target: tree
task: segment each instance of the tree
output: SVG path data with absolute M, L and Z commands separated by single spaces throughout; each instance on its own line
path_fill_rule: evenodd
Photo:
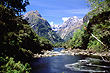
M 71 42 L 72 44 L 71 43 L 72 48 L 82 48 L 82 43 L 83 45 L 82 38 L 82 37 L 84 33 L 84 31 L 82 31 L 79 29 L 77 29 L 74 33 L 74 35 Z
M 0 0 L 0 5 L 4 5 L 8 8 L 10 8 L 16 13 L 14 14 L 21 15 L 21 12 L 25 12 L 26 10 L 25 6 L 26 7 L 28 4 L 29 6 L 29 1 L 27 0 Z
M 99 12 L 100 10 L 100 12 L 109 11 L 110 9 L 110 0 L 87 0 L 88 6 L 91 7 L 92 10 L 95 10 Z

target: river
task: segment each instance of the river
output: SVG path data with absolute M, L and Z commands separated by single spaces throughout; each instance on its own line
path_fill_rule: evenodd
M 41 58 L 37 58 L 33 60 L 30 62 L 32 69 L 32 73 L 110 73 L 110 63 L 103 62 L 100 58 L 101 57 L 91 57 L 79 55 L 75 56 L 67 55 L 59 55 L 61 56 L 46 57 Z M 54 51 L 58 51 L 58 52 L 62 50 L 63 49 L 65 48 L 54 48 Z

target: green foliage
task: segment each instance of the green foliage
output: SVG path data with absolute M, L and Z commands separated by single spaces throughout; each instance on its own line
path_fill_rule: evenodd
M 41 42 L 39 42 L 42 49 L 45 50 L 51 50 L 53 46 L 51 42 L 47 39 L 43 37 L 39 37 L 39 41 Z
M 64 47 L 63 44 L 65 43 L 60 43 L 62 42 L 58 43 L 54 43 L 54 45 L 53 46 L 57 48 L 60 47 Z
M 49 50 L 49 49 L 52 49 L 52 45 L 49 40 L 40 38 L 38 35 L 36 35 L 36 33 L 32 30 L 32 28 L 29 26 L 28 22 L 26 20 L 23 19 L 23 20 L 21 16 L 16 16 L 16 12 L 14 11 L 14 9 L 12 9 L 10 7 L 12 7 L 15 8 L 15 11 L 16 9 L 18 10 L 17 12 L 19 13 L 19 12 L 22 12 L 22 11 L 20 11 L 23 8 L 20 8 L 20 10 L 18 9 L 17 8 L 19 8 L 19 7 L 16 8 L 16 7 L 10 6 L 12 3 L 10 4 L 10 2 L 12 1 L 13 2 L 14 1 L 15 2 L 21 3 L 21 2 L 17 2 L 21 0 L 17 0 L 17 1 L 14 0 L 12 0 L 11 1 L 9 0 L 6 2 L 6 0 L 3 0 L 3 2 L 2 3 L 0 3 L 0 66 L 1 68 L 0 68 L 1 72 L 3 72 L 3 73 L 8 73 L 9 72 L 9 73 L 30 73 L 30 68 L 27 63 L 24 62 L 26 62 L 32 59 L 32 57 L 34 53 L 40 53 L 42 49 L 43 50 L 43 49 L 48 49 Z M 7 3 L 9 3 L 10 5 L 9 5 L 9 7 L 7 7 L 8 5 Z M 41 46 L 42 43 L 44 44 L 44 46 Z M 6 2 L 6 5 L 4 5 L 4 2 Z M 19 6 L 17 4 L 14 4 L 14 5 Z M 26 2 L 29 0 L 26 0 Z M 9 59 L 8 57 L 10 57 Z M 13 57 L 12 59 L 11 57 Z M 8 57 L 5 56 L 8 56 Z M 47 47 L 45 48 L 45 47 Z M 25 6 L 24 6 L 25 7 Z M 41 42 L 42 41 L 42 42 Z M 6 57 L 6 58 L 5 58 Z M 15 60 L 15 61 L 14 61 Z M 25 63 L 25 64 L 24 63 Z
M 110 27 L 109 27 L 110 26 L 110 23 L 109 22 L 110 22 L 110 20 L 108 19 L 110 17 L 110 11 L 107 12 L 103 12 L 104 13 L 98 14 L 97 16 L 95 16 L 90 20 L 90 22 L 87 27 L 89 32 L 89 31 L 94 34 L 100 40 L 106 45 L 106 49 L 107 47 L 109 48 L 110 46 L 109 45 L 110 44 L 110 41 L 109 40 L 110 40 L 110 34 L 109 33 L 110 33 Z M 100 47 L 104 49 L 105 47 Z M 100 48 L 97 48 L 97 49 L 100 49 Z M 101 44 L 100 45 L 101 46 Z M 91 45 L 91 46 L 93 46 Z M 91 41 L 91 40 L 90 40 Z M 98 44 L 99 45 L 99 44 Z
M 87 0 L 88 5 L 92 8 L 90 9 L 92 9 L 97 12 L 102 12 L 109 11 L 110 10 L 109 6 L 110 8 L 110 1 L 108 0 Z
M 11 14 L 10 10 L 6 8 L 3 8 L 6 6 L 4 6 L 0 7 L 2 10 L 3 11 L 0 11 L 1 15 L 2 14 L 1 18 L 2 18 L 0 26 L 1 26 L 0 29 L 1 27 L 0 31 L 1 37 L 0 35 L 1 40 L 0 38 L 1 43 L 0 41 L 0 46 L 2 46 L 1 52 L 6 52 L 5 54 L 12 56 L 15 54 L 17 54 L 17 50 L 18 52 L 20 47 L 21 48 L 32 51 L 33 53 L 37 53 L 41 51 L 43 49 L 45 49 L 40 46 L 40 40 L 42 39 L 39 39 L 39 35 L 38 37 L 29 25 L 28 25 L 26 21 L 22 19 L 22 20 L 19 21 L 14 19 L 19 18 L 14 15 L 15 14 L 11 15 L 12 13 Z M 5 18 L 7 19 L 8 23 L 5 21 L 3 20 L 5 20 L 4 17 L 11 17 L 9 18 L 11 19 Z M 50 43 L 45 46 L 49 46 L 51 47 L 47 48 L 50 49 L 53 47 L 51 46 L 50 46 L 51 44 Z M 6 14 L 6 13 L 3 12 L 5 11 L 7 11 L 7 14 L 7 16 L 5 16 Z M 12 52 L 13 50 L 13 54 L 11 54 Z M 7 49 L 4 48 L 9 48 Z M 8 10 L 9 10 L 8 12 L 7 9 Z M 33 49 L 32 47 L 33 45 Z M 12 29 L 13 28 L 15 29 Z
M 72 44 L 71 41 L 73 40 L 69 39 L 71 40 L 67 40 L 67 42 L 64 42 L 62 46 L 63 47 L 66 49 L 71 48 L 72 48 Z
M 87 0 L 87 2 L 91 9 L 91 10 L 88 14 L 87 13 L 83 19 L 84 24 L 85 22 L 89 22 L 87 21 L 93 17 L 93 16 L 97 16 L 98 14 L 102 14 L 104 12 L 110 11 L 110 1 L 108 0 Z
M 29 6 L 29 1 L 27 0 L 0 0 L 0 6 L 1 4 L 6 6 L 6 8 L 11 8 L 13 10 L 12 13 L 13 11 L 17 14 L 21 14 L 19 13 L 26 11 L 26 8 L 25 8 L 28 4 Z
M 30 71 L 31 69 L 29 64 L 28 63 L 22 64 L 21 61 L 18 61 L 17 64 L 14 60 L 14 58 L 10 57 L 11 58 L 7 57 L 5 58 L 6 64 L 1 66 L 0 68 L 3 70 L 1 71 L 0 72 L 5 73 L 30 73 Z
M 21 1 L 21 0 L 16 1 L 14 0 L 9 1 L 11 0 L 4 0 L 0 1 L 0 70 L 1 70 L 0 72 L 5 73 L 16 73 L 14 72 L 18 73 L 25 72 L 30 72 L 30 66 L 29 68 L 20 63 L 22 60 L 22 62 L 32 58 L 32 53 L 31 55 L 30 51 L 28 52 L 24 52 L 24 50 L 20 50 L 20 47 L 22 47 L 21 44 L 23 42 L 22 40 L 23 38 L 22 37 L 27 35 L 25 34 L 24 36 L 22 32 L 22 34 L 20 37 L 19 34 L 20 36 L 19 32 L 20 30 L 24 30 L 23 25 L 28 25 L 28 23 L 20 17 L 19 17 L 14 14 L 19 14 L 17 13 L 22 12 L 21 10 L 24 9 L 23 12 L 25 10 L 25 8 L 26 4 L 25 6 L 23 5 L 27 2 L 26 0 L 24 4 L 22 1 L 24 0 Z M 10 58 L 10 60 L 7 56 L 11 57 L 10 56 L 15 58 L 16 61 L 20 61 L 18 63 L 14 63 L 16 62 L 12 59 L 14 58 Z M 13 67 L 16 66 L 16 68 Z M 26 51 L 27 47 L 25 50 Z
M 71 40 L 69 40 L 65 43 L 63 45 L 64 48 L 82 48 L 83 47 L 82 44 L 83 44 L 82 39 L 83 41 L 82 37 L 84 34 L 84 30 L 82 28 L 82 32 L 80 29 L 78 29 L 74 32 L 74 36 L 71 38 L 69 39 Z
M 90 36 L 89 40 L 90 40 L 87 47 L 88 49 L 92 49 L 98 52 L 100 51 L 104 51 L 104 49 L 105 47 L 99 42 L 94 38 L 91 36 Z
M 110 50 L 110 44 L 109 46 L 110 42 L 110 18 L 109 20 L 110 16 L 110 11 L 105 11 L 107 12 L 103 12 L 93 16 L 89 21 L 89 22 L 88 26 L 87 23 L 84 23 L 84 27 L 80 30 L 77 30 L 74 34 L 73 38 L 67 41 L 64 45 L 65 48 L 70 48 L 68 47 L 74 48 L 87 49 L 91 49 L 97 51 L 97 52 L 108 51 L 109 48 Z M 96 37 L 95 39 L 93 36 L 93 35 Z M 97 41 L 99 40 L 102 42 Z M 96 39 L 97 37 L 98 39 L 98 40 Z M 104 44 L 106 45 L 103 45 Z
M 82 46 L 83 41 L 82 43 L 82 37 L 84 33 L 84 31 L 82 31 L 79 29 L 75 31 L 77 32 L 74 33 L 73 39 L 72 37 L 72 41 L 71 44 L 72 42 L 72 47 L 75 48 L 81 48 Z

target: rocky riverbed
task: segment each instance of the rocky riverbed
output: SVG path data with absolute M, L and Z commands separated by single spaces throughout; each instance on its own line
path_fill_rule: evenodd
M 90 50 L 76 49 L 68 50 L 70 49 L 64 49 L 59 52 L 57 51 L 52 51 L 54 50 L 50 51 L 46 50 L 40 51 L 44 54 L 34 54 L 34 58 L 45 57 L 49 57 L 63 55 L 84 55 L 91 56 L 89 55 L 100 56 L 105 56 L 110 57 L 110 51 L 108 52 L 104 52 L 100 53 Z

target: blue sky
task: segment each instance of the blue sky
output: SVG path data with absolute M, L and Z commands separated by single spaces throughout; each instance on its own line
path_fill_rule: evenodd
M 29 4 L 26 8 L 27 11 L 25 13 L 30 11 L 34 11 L 37 10 L 42 16 L 44 18 L 50 23 L 57 24 L 62 24 L 64 21 L 61 19 L 65 19 L 69 17 L 77 16 L 79 18 L 83 18 L 84 16 L 85 15 L 86 15 L 89 10 L 89 6 L 88 8 L 85 2 L 85 0 L 29 0 L 30 4 L 30 6 Z

